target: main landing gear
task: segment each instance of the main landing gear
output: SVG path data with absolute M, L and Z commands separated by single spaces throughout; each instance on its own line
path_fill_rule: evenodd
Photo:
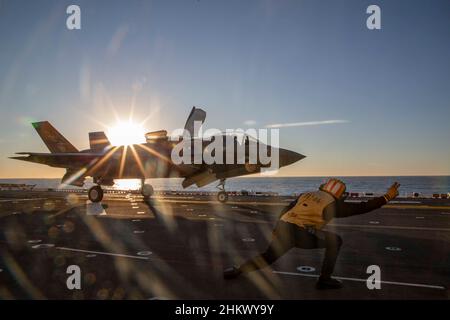
M 88 197 L 90 201 L 94 203 L 101 202 L 103 198 L 104 193 L 103 190 L 100 185 L 95 185 L 88 190 Z
M 94 203 L 101 202 L 103 198 L 104 194 L 104 192 L 101 186 L 99 185 L 95 185 L 88 190 L 88 197 L 90 201 Z M 141 193 L 145 200 L 149 198 L 153 195 L 154 191 L 153 187 L 149 184 L 145 184 L 145 180 L 142 180 L 141 189 Z
M 144 198 L 144 199 L 148 199 L 153 195 L 154 191 L 153 187 L 149 184 L 145 184 L 145 179 L 141 179 L 141 193 Z
M 220 190 L 217 195 L 217 200 L 222 203 L 223 203 L 227 202 L 228 198 L 228 195 L 226 191 L 225 190 L 225 179 L 221 179 L 219 185 L 216 187 Z

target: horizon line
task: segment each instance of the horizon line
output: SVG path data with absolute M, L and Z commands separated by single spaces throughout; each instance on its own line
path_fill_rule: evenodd
M 424 174 L 417 174 L 415 175 L 312 175 L 298 176 L 294 175 L 290 176 L 273 176 L 253 175 L 233 177 L 227 179 L 233 179 L 256 178 L 256 179 L 263 178 L 313 178 L 336 177 L 344 177 L 348 178 L 357 177 L 450 177 L 450 174 L 434 174 L 430 175 Z M 36 179 L 47 179 L 45 180 L 62 179 L 59 177 L 22 177 L 18 178 L 10 177 L 0 177 L 0 180 L 14 179 L 18 180 L 21 179 L 25 180 Z M 148 179 L 184 179 L 181 177 L 166 177 L 164 178 L 145 178 Z M 112 179 L 115 180 L 140 180 L 140 178 L 129 178 L 127 179 Z

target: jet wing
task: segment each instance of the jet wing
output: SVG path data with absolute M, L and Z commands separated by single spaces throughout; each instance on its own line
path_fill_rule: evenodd
M 62 178 L 61 181 L 62 184 L 66 184 L 81 187 L 84 185 L 85 175 L 83 174 L 87 171 L 83 170 L 79 170 L 67 169 L 65 174 Z

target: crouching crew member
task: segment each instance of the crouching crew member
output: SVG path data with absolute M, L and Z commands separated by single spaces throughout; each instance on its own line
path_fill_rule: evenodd
M 266 251 L 243 264 L 239 267 L 232 267 L 224 270 L 224 279 L 231 279 L 245 273 L 266 267 L 274 262 L 289 250 L 294 247 L 305 249 L 325 248 L 325 255 L 320 276 L 316 285 L 317 289 L 325 289 L 342 288 L 342 283 L 338 280 L 331 277 L 336 263 L 340 248 L 343 242 L 339 235 L 322 229 L 331 219 L 348 217 L 369 212 L 381 207 L 398 195 L 398 189 L 400 185 L 396 182 L 390 187 L 385 195 L 365 202 L 355 203 L 344 202 L 343 196 L 346 186 L 342 181 L 332 178 L 318 188 L 319 190 L 302 194 L 286 208 L 282 212 L 272 235 L 272 239 Z

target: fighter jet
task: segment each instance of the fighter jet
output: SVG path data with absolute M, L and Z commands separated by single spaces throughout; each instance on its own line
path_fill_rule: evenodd
M 92 177 L 95 185 L 88 190 L 88 198 L 93 202 L 101 202 L 104 192 L 101 186 L 113 186 L 116 179 L 141 179 L 141 193 L 146 199 L 153 195 L 153 186 L 145 183 L 145 179 L 156 178 L 184 178 L 182 185 L 184 189 L 194 184 L 199 188 L 219 180 L 217 199 L 221 202 L 226 202 L 228 198 L 225 188 L 225 179 L 256 173 L 269 166 L 258 159 L 256 163 L 250 163 L 248 153 L 250 142 L 255 142 L 258 148 L 265 146 L 270 153 L 276 149 L 248 136 L 244 136 L 240 141 L 234 136 L 234 146 L 240 145 L 245 147 L 245 161 L 219 164 L 218 163 L 208 164 L 202 159 L 200 163 L 187 163 L 175 164 L 171 156 L 173 150 L 182 139 L 175 141 L 169 138 L 166 130 L 150 132 L 145 135 L 147 143 L 118 146 L 112 146 L 104 132 L 89 132 L 90 149 L 80 151 L 74 146 L 47 121 L 31 123 L 50 151 L 50 153 L 20 152 L 15 154 L 21 155 L 9 158 L 48 165 L 52 167 L 65 168 L 66 172 L 62 179 L 62 184 L 82 187 L 86 177 Z M 184 129 L 193 136 L 188 142 L 193 144 L 200 139 L 195 137 L 194 128 L 196 121 L 203 124 L 207 113 L 201 109 L 194 107 L 187 120 Z M 304 159 L 304 155 L 289 150 L 278 148 L 279 162 L 279 167 L 283 167 Z M 212 141 L 201 138 L 200 146 L 204 150 Z M 224 144 L 224 153 L 229 151 Z

